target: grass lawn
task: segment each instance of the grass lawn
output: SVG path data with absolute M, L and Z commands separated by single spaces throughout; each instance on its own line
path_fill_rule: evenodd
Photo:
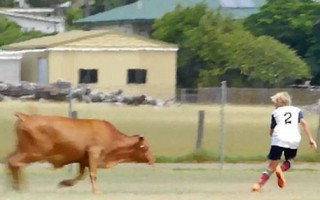
M 266 184 L 261 192 L 255 193 L 251 192 L 251 185 L 258 180 L 262 171 L 265 167 L 267 163 L 251 164 L 226 164 L 220 171 L 219 164 L 155 164 L 154 166 L 129 164 L 121 165 L 115 167 L 107 170 L 102 169 L 98 171 L 98 184 L 103 193 L 101 194 L 91 194 L 90 182 L 88 177 L 73 187 L 58 189 L 56 184 L 63 179 L 72 177 L 74 175 L 69 173 L 67 168 L 53 170 L 37 166 L 35 167 L 30 166 L 25 169 L 26 184 L 27 188 L 22 192 L 18 193 L 8 189 L 8 183 L 4 173 L 4 169 L 0 167 L 0 194 L 1 200 L 70 200 L 74 199 L 79 200 L 99 199 L 126 200 L 180 200 L 192 200 L 196 199 L 203 200 L 210 200 L 214 199 L 225 200 L 265 200 L 276 199 L 295 200 L 299 199 L 308 200 L 319 200 L 317 189 L 319 185 L 318 181 L 320 178 L 319 164 L 314 164 L 296 163 L 291 171 L 284 173 L 288 184 L 282 189 L 278 188 L 276 181 L 276 176 L 272 176 Z
M 205 121 L 204 128 L 203 149 L 218 155 L 220 151 L 221 132 L 220 113 L 220 105 L 185 105 L 166 107 L 140 106 L 135 107 L 131 106 L 124 106 L 108 104 L 93 104 L 73 103 L 73 109 L 77 111 L 79 118 L 91 118 L 104 119 L 110 121 L 116 125 L 120 130 L 129 135 L 136 134 L 143 134 L 151 144 L 152 151 L 155 156 L 180 156 L 193 152 L 195 148 L 198 123 L 198 113 L 201 109 L 205 111 Z M 250 157 L 251 158 L 264 157 L 269 149 L 269 145 L 270 139 L 269 134 L 270 114 L 273 110 L 273 106 L 231 105 L 226 105 L 224 111 L 225 132 L 224 139 L 224 150 L 226 158 L 235 162 L 245 160 Z M 62 115 L 67 116 L 68 112 L 68 103 L 31 102 L 11 101 L 9 102 L 0 102 L 0 125 L 1 129 L 0 136 L 0 161 L 13 149 L 15 141 L 14 124 L 16 119 L 13 114 L 18 111 L 22 112 L 55 115 Z M 314 158 L 319 156 L 308 148 L 306 139 L 304 136 L 299 151 L 299 156 L 304 156 Z M 318 125 L 318 115 L 305 112 L 305 116 L 309 122 L 312 132 L 316 136 Z

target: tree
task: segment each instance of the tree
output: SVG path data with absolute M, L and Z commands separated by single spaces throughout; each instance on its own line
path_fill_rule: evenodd
M 232 86 L 276 86 L 288 84 L 294 80 L 300 78 L 309 77 L 309 71 L 308 67 L 292 50 L 269 37 L 256 37 L 244 29 L 239 21 L 234 20 L 229 16 L 222 15 L 218 10 L 209 10 L 205 4 L 200 3 L 193 7 L 184 8 L 179 6 L 172 12 L 167 14 L 155 22 L 153 26 L 154 31 L 151 37 L 169 42 L 179 44 L 177 77 L 178 87 L 216 86 L 221 80 L 230 80 Z
M 279 87 L 288 85 L 297 79 L 310 77 L 309 68 L 306 63 L 296 56 L 295 52 L 287 47 L 287 46 L 268 36 L 255 37 L 250 32 L 241 30 L 237 30 L 221 35 L 218 39 L 222 45 L 224 52 L 228 58 L 225 65 L 224 70 L 234 72 L 238 72 L 246 76 L 249 82 L 254 83 L 254 86 L 268 87 L 275 86 Z M 207 71 L 202 71 L 201 74 L 206 74 Z M 216 75 L 209 70 L 209 74 Z M 227 80 L 232 83 L 233 80 Z
M 242 29 L 241 24 L 233 20 L 230 16 L 226 16 L 222 15 L 219 11 L 209 11 L 204 14 L 199 21 L 198 25 L 191 30 L 187 32 L 187 37 L 185 41 L 185 47 L 192 50 L 192 53 L 197 55 L 201 61 L 201 67 L 199 67 L 197 73 L 197 77 L 194 83 L 198 86 L 210 86 L 219 84 L 223 80 L 230 79 L 228 80 L 233 80 L 238 79 L 235 81 L 231 81 L 240 86 L 244 85 L 245 79 L 243 75 L 239 73 L 235 73 L 237 70 L 228 70 L 227 66 L 230 55 L 228 55 L 228 51 L 226 51 L 223 43 L 219 39 L 220 36 L 238 29 Z M 204 81 L 203 77 L 206 77 L 208 82 Z M 210 72 L 211 75 L 203 73 L 211 71 Z
M 0 7 L 13 7 L 14 5 L 14 0 L 1 0 L 0 3 Z
M 91 14 L 93 14 L 106 11 L 116 7 L 125 5 L 133 3 L 137 1 L 138 0 L 95 0 L 94 6 L 93 10 Z
M 201 3 L 191 7 L 187 7 L 185 8 L 179 5 L 175 9 L 175 10 L 164 15 L 161 19 L 157 19 L 153 25 L 154 32 L 152 33 L 152 37 L 161 40 L 172 43 L 176 43 L 179 47 L 178 64 L 177 77 L 177 81 L 178 87 L 195 87 L 198 85 L 197 80 L 200 69 L 206 68 L 206 64 L 205 60 L 200 57 L 198 50 L 201 50 L 202 45 L 206 45 L 205 43 L 209 36 L 205 34 L 203 36 L 201 32 L 197 31 L 200 21 L 203 23 L 207 22 L 206 18 L 210 15 L 219 15 L 219 13 L 213 13 L 213 11 L 209 11 L 206 5 Z M 199 42 L 199 40 L 206 40 L 203 42 Z
M 79 8 L 69 7 L 71 8 L 66 9 L 64 12 L 65 17 L 65 21 L 68 27 L 68 29 L 75 29 L 76 27 L 77 26 L 73 24 L 73 21 L 79 19 L 83 17 L 83 13 L 81 9 Z
M 320 5 L 318 2 L 311 0 L 268 0 L 266 4 L 262 7 L 260 12 L 252 15 L 245 19 L 244 26 L 256 36 L 267 35 L 271 36 L 283 43 L 296 50 L 297 54 L 301 57 L 311 66 L 311 71 L 314 78 L 312 82 L 320 84 L 320 61 L 319 55 L 320 49 L 320 35 L 317 31 L 317 23 L 319 23 L 320 15 Z

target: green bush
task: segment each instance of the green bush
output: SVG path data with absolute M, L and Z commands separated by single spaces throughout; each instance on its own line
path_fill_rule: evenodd
M 21 27 L 20 27 L 15 23 L 6 19 L 6 18 L 0 15 L 0 46 L 1 46 L 17 42 L 25 41 L 30 39 L 44 36 L 45 34 L 42 33 L 37 31 L 21 31 Z

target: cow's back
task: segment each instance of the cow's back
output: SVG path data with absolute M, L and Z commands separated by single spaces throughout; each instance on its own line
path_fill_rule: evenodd
M 57 168 L 69 163 L 81 161 L 86 155 L 87 147 L 99 145 L 105 147 L 108 143 L 111 149 L 112 141 L 119 136 L 119 133 L 114 126 L 107 122 L 102 120 L 80 119 L 74 119 L 65 117 L 55 116 L 30 115 L 22 119 L 17 122 L 18 144 L 19 150 L 25 152 L 38 156 L 38 157 L 34 159 L 43 160 L 53 163 Z

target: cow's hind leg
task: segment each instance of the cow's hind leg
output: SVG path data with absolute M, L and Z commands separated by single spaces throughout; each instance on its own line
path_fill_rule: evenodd
M 13 153 L 7 157 L 7 166 L 10 171 L 12 178 L 12 185 L 13 189 L 17 190 L 21 190 L 21 169 L 25 164 L 23 161 L 25 157 L 25 154 L 17 152 L 15 152 Z
M 75 185 L 76 183 L 84 178 L 85 169 L 85 165 L 81 163 L 79 165 L 79 173 L 75 178 L 71 179 L 64 180 L 60 182 L 58 186 L 61 187 L 69 187 Z

